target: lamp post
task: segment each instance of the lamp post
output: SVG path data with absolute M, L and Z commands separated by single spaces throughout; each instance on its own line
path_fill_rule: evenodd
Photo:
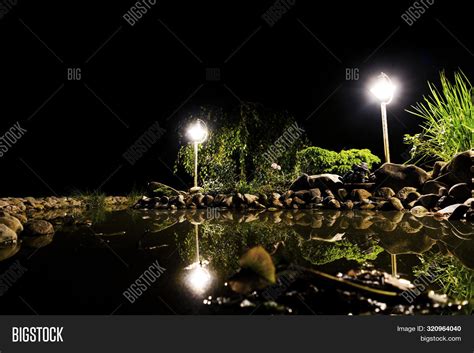
M 197 187 L 198 181 L 197 182 L 198 176 L 197 172 L 198 168 L 198 145 L 206 140 L 208 136 L 208 132 L 206 124 L 199 118 L 196 122 L 189 126 L 188 131 L 187 129 L 187 134 L 189 138 L 193 143 L 194 147 L 194 156 L 195 160 L 194 167 L 194 187 Z
M 370 89 L 371 93 L 375 95 L 381 104 L 381 109 L 382 125 L 384 146 L 385 162 L 390 163 L 389 141 L 388 134 L 387 113 L 386 106 L 392 101 L 395 87 L 389 77 L 389 76 L 382 72 L 378 77 L 376 82 L 372 88 Z
M 373 87 L 370 89 L 371 93 L 375 95 L 380 102 L 381 106 L 381 112 L 382 124 L 383 136 L 384 148 L 385 162 L 390 164 L 390 160 L 389 141 L 388 134 L 387 111 L 386 106 L 392 101 L 395 89 L 395 87 L 387 74 L 381 72 L 376 81 Z M 391 254 L 391 261 L 392 275 L 396 278 L 398 274 L 397 267 L 397 258 L 395 254 Z

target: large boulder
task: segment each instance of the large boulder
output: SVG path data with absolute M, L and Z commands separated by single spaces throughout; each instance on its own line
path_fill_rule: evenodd
M 474 176 L 473 172 L 474 156 L 474 149 L 473 149 L 457 154 L 452 160 L 441 168 L 439 175 L 435 180 L 447 184 L 451 186 L 460 183 L 468 183 L 472 188 L 472 180 Z
M 289 189 L 293 191 L 297 191 L 306 190 L 317 188 L 321 190 L 325 190 L 328 189 L 336 192 L 343 184 L 341 176 L 334 174 L 323 174 L 308 176 L 307 174 L 303 174 L 295 180 L 291 185 Z
M 341 188 L 343 184 L 342 177 L 338 175 L 334 174 L 320 174 L 316 175 L 309 176 L 308 180 L 310 185 L 309 189 L 318 188 L 321 190 L 328 189 L 337 193 L 337 189 Z
M 392 163 L 386 163 L 374 172 L 376 185 L 376 188 L 385 187 L 390 187 L 396 192 L 407 186 L 414 187 L 418 189 L 430 178 L 429 174 L 422 169 L 414 165 L 403 165 Z
M 16 233 L 11 229 L 7 226 L 3 224 L 0 224 L 0 248 L 11 247 L 9 246 L 16 245 L 18 237 Z
M 45 220 L 31 220 L 25 225 L 24 234 L 22 235 L 29 236 L 39 236 L 50 235 L 54 234 L 54 229 L 53 225 L 49 222 Z
M 0 224 L 4 224 L 5 225 L 11 229 L 16 233 L 19 234 L 22 230 L 23 232 L 23 227 L 20 221 L 15 217 L 9 215 L 5 215 L 5 216 L 0 217 Z

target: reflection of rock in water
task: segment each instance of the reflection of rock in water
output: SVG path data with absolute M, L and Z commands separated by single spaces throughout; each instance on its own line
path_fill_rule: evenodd
M 20 249 L 20 245 L 14 244 L 15 245 L 4 247 L 0 247 L 0 261 L 6 260 L 7 259 L 17 254 Z
M 409 212 L 393 211 L 351 210 L 347 211 L 314 209 L 305 211 L 299 210 L 290 210 L 262 211 L 238 213 L 224 209 L 218 209 L 213 211 L 211 218 L 207 210 L 196 210 L 188 211 L 180 210 L 172 212 L 157 212 L 155 217 L 156 231 L 160 231 L 160 227 L 173 222 L 181 223 L 185 221 L 195 224 L 213 224 L 230 225 L 237 229 L 244 224 L 260 224 L 275 230 L 290 229 L 304 239 L 325 242 L 336 242 L 344 240 L 339 234 L 344 234 L 344 239 L 351 241 L 358 237 L 367 237 L 379 240 L 379 245 L 392 254 L 421 254 L 432 248 L 438 240 L 453 247 L 462 240 L 472 239 L 473 235 L 471 223 L 440 220 L 427 216 L 414 215 Z M 455 256 L 457 252 L 452 252 Z

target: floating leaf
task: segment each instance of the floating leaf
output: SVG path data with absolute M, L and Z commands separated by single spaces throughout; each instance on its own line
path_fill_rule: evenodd
M 269 253 L 261 246 L 257 246 L 247 251 L 239 260 L 239 264 L 242 268 L 251 270 L 271 283 L 276 283 L 275 267 L 273 263 L 272 259 Z

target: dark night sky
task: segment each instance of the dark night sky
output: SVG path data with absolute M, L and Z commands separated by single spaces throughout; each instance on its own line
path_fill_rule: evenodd
M 470 77 L 474 79 L 471 11 L 461 2 L 437 0 L 411 27 L 400 18 L 413 2 L 299 1 L 271 28 L 261 17 L 276 1 L 159 1 L 132 27 L 121 17 L 137 1 L 46 1 L 18 0 L 16 5 L 0 19 L 1 47 L 1 136 L 17 121 L 29 131 L 0 160 L 1 171 L 0 196 L 20 196 L 68 193 L 75 189 L 93 190 L 99 187 L 107 193 L 127 192 L 135 183 L 138 187 L 155 178 L 181 188 L 186 187 L 169 170 L 176 156 L 179 122 L 202 105 L 236 106 L 242 100 L 262 103 L 268 107 L 291 111 L 305 128 L 314 145 L 337 150 L 344 148 L 369 148 L 381 157 L 383 153 L 379 107 L 366 91 L 369 80 L 383 70 L 399 82 L 398 96 L 389 107 L 389 123 L 392 160 L 403 163 L 406 149 L 402 142 L 403 134 L 417 131 L 418 120 L 404 111 L 427 93 L 426 80 L 436 81 L 440 70 L 451 72 L 459 67 Z M 121 155 L 155 120 L 168 132 L 135 166 L 129 165 Z M 82 68 L 81 81 L 67 81 L 67 68 Z M 205 69 L 215 67 L 221 70 L 221 80 L 206 80 Z M 359 80 L 345 80 L 346 68 L 360 69 Z

